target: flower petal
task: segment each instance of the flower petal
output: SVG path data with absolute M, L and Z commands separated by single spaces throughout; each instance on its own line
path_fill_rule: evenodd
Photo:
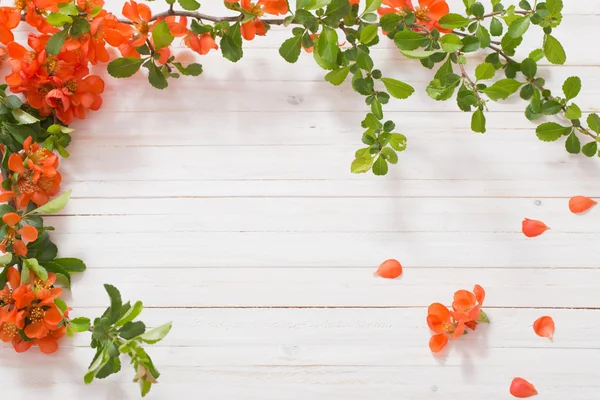
M 573 196 L 569 201 L 569 208 L 572 213 L 582 213 L 586 211 L 598 203 L 594 200 L 585 196 Z
M 23 160 L 21 156 L 19 154 L 13 153 L 9 158 L 8 165 L 10 170 L 19 174 L 25 173 L 25 169 L 23 165 Z
M 402 273 L 402 266 L 397 260 L 393 259 L 388 259 L 381 264 L 378 269 L 374 274 L 384 278 L 393 279 L 399 277 Z
M 21 229 L 18 232 L 25 241 L 31 242 L 35 241 L 38 237 L 38 231 L 35 227 L 28 225 L 29 226 L 25 226 Z
M 450 312 L 447 307 L 440 303 L 434 303 L 429 306 L 428 310 L 428 314 L 437 316 L 440 320 L 445 321 L 449 321 L 450 319 Z
M 46 354 L 51 354 L 57 351 L 59 346 L 58 347 L 58 342 L 55 338 L 51 337 L 44 337 L 46 338 L 39 339 L 34 342 L 39 346 L 40 351 Z
M 434 335 L 430 338 L 429 344 L 429 347 L 432 352 L 436 353 L 441 351 L 444 349 L 448 342 L 448 336 L 445 334 L 442 333 Z
M 525 218 L 522 223 L 522 230 L 523 234 L 528 237 L 535 237 L 540 235 L 547 230 L 550 229 L 546 224 L 542 222 L 537 220 L 533 220 Z
M 543 316 L 535 321 L 533 327 L 536 334 L 541 337 L 546 337 L 552 341 L 555 330 L 555 324 L 553 320 L 550 316 Z
M 482 303 L 483 304 L 485 297 L 485 290 L 479 285 L 475 285 L 473 292 L 475 294 L 477 301 L 481 307 Z
M 531 383 L 521 378 L 518 377 L 513 379 L 510 388 L 510 394 L 518 398 L 526 398 L 539 394 L 535 388 Z
M 7 213 L 2 216 L 2 220 L 11 228 L 21 221 L 21 217 L 17 214 L 13 212 L 9 212 L 11 213 Z

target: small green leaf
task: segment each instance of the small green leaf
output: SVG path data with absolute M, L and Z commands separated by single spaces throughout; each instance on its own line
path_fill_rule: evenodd
M 472 21 L 469 19 L 459 14 L 450 13 L 442 17 L 439 21 L 441 27 L 450 29 L 461 28 L 468 26 Z
M 448 53 L 454 53 L 462 48 L 463 44 L 460 38 L 454 34 L 450 33 L 441 37 L 439 41 L 442 49 Z
M 295 63 L 298 59 L 301 52 L 302 35 L 298 35 L 284 41 L 279 50 L 279 54 L 289 63 Z
M 340 85 L 344 82 L 348 75 L 350 70 L 350 66 L 347 66 L 347 67 L 336 69 L 329 72 L 329 73 L 325 75 L 325 80 L 326 80 L 336 86 Z
M 201 4 L 194 0 L 178 0 L 179 3 L 182 8 L 189 11 L 194 11 L 199 9 Z
M 401 81 L 390 78 L 381 78 L 381 80 L 384 84 L 390 95 L 396 98 L 401 99 L 405 99 L 412 95 L 414 91 L 413 87 Z
M 143 309 L 143 305 L 141 301 L 137 301 L 134 305 L 134 306 L 129 308 L 114 325 L 116 326 L 120 326 L 124 325 L 129 322 L 133 321 L 137 316 L 139 316 Z
M 72 190 L 68 190 L 68 191 L 55 198 L 44 205 L 27 213 L 28 214 L 54 214 L 62 210 L 67 204 L 70 198 Z
M 65 27 L 65 29 L 58 32 L 51 36 L 46 45 L 46 50 L 48 54 L 53 55 L 58 55 L 58 54 L 68 35 L 68 31 Z
M 492 36 L 501 36 L 503 32 L 503 26 L 502 22 L 498 19 L 496 18 L 492 18 L 492 20 L 490 24 L 490 32 Z
M 475 74 L 477 80 L 485 80 L 490 79 L 494 77 L 496 71 L 494 67 L 491 63 L 485 63 L 481 64 L 476 67 Z
M 563 8 L 563 1 L 561 0 L 546 0 L 546 8 L 550 14 L 550 16 L 557 17 L 560 15 Z
M 382 149 L 382 153 L 385 157 L 388 162 L 392 164 L 396 164 L 398 161 L 398 156 L 396 152 L 391 148 L 390 147 L 386 147 Z
M 317 39 L 318 45 L 315 50 L 318 51 L 320 57 L 326 62 L 332 64 L 336 64 L 337 62 L 338 55 L 340 51 L 338 44 L 338 36 L 337 32 L 333 29 L 324 26 L 322 33 Z
M 129 77 L 133 75 L 138 71 L 145 60 L 136 58 L 128 57 L 122 57 L 114 60 L 109 63 L 107 69 L 110 75 L 115 78 L 122 78 Z
M 23 262 L 26 267 L 30 270 L 34 272 L 34 274 L 42 280 L 44 280 L 44 281 L 48 279 L 48 274 L 45 268 L 40 265 L 39 266 L 38 260 L 34 258 L 29 258 L 31 259 L 24 259 Z
M 152 86 L 158 89 L 163 89 L 167 87 L 168 83 L 166 78 L 161 70 L 153 61 L 148 64 L 149 75 L 148 73 L 148 79 Z
M 224 57 L 233 62 L 236 62 L 241 59 L 243 55 L 242 44 L 242 40 L 240 28 L 240 24 L 236 23 L 229 28 L 223 36 L 220 42 L 222 53 Z
M 564 135 L 572 130 L 572 127 L 566 127 L 562 126 L 557 123 L 553 122 L 549 122 L 541 124 L 537 127 L 536 132 L 537 136 L 540 140 L 548 142 L 557 140 Z
M 168 323 L 150 330 L 141 335 L 140 338 L 143 342 L 150 344 L 156 343 L 163 339 L 169 332 L 172 326 L 172 322 Z
M 492 85 L 482 90 L 482 92 L 486 94 L 492 101 L 504 100 L 517 91 L 523 84 L 522 82 L 519 82 L 513 79 L 507 78 L 508 79 L 503 79 L 496 82 Z
M 19 109 L 22 105 L 23 104 L 19 97 L 14 95 L 10 95 L 5 97 L 2 99 L 2 104 L 6 105 L 9 109 Z
M 531 22 L 529 16 L 524 16 L 518 18 L 511 23 L 508 30 L 508 35 L 513 38 L 517 38 L 522 37 L 529 27 Z
M 598 152 L 598 147 L 597 142 L 593 141 L 588 143 L 582 147 L 582 153 L 588 157 L 594 157 Z
M 59 3 L 58 5 L 59 11 L 61 14 L 68 15 L 77 15 L 79 14 L 79 10 L 75 4 L 73 3 Z
M 580 108 L 575 104 L 573 103 L 567 107 L 565 111 L 565 115 L 567 118 L 572 120 L 579 119 L 582 117 L 582 112 Z
M 581 150 L 581 146 L 580 141 L 575 132 L 571 132 L 571 133 L 567 138 L 565 145 L 567 152 L 571 153 L 572 154 L 578 154 Z
M 152 37 L 154 44 L 156 50 L 163 49 L 161 48 L 167 47 L 173 42 L 174 38 L 170 31 L 170 29 L 166 21 L 162 20 L 157 24 L 154 27 L 152 31 Z M 185 0 L 188 1 L 195 1 L 193 0 Z
M 340 19 L 350 14 L 351 10 L 351 6 L 348 0 L 332 0 L 327 6 L 325 13 L 326 19 L 328 22 L 333 23 L 339 22 Z
M 57 27 L 61 27 L 68 23 L 72 23 L 73 22 L 73 18 L 72 18 L 68 15 L 62 13 L 52 12 L 47 16 L 46 20 L 49 24 L 54 26 Z
M 535 76 L 537 72 L 537 66 L 536 62 L 532 59 L 531 58 L 527 58 L 522 61 L 521 66 L 521 71 L 526 77 L 531 78 L 535 77 Z
M 203 71 L 202 65 L 197 63 L 192 63 L 185 66 L 178 62 L 173 62 L 172 64 L 176 67 L 181 74 L 187 76 L 199 76 Z
M 397 151 L 400 152 L 405 150 L 407 145 L 407 140 L 405 136 L 401 134 L 395 133 L 394 132 L 391 136 L 390 141 L 389 143 L 392 148 Z
M 441 52 L 438 50 L 401 50 L 401 53 L 408 58 L 415 59 L 421 59 L 428 58 L 434 54 L 437 54 Z
M 386 175 L 388 171 L 388 166 L 387 162 L 384 157 L 380 155 L 374 163 L 372 167 L 372 170 L 375 175 L 380 176 Z
M 597 133 L 600 133 L 600 117 L 595 113 L 593 113 L 589 115 L 587 119 L 587 123 L 590 129 Z
M 70 320 L 70 326 L 73 332 L 82 332 L 87 331 L 90 327 L 91 323 L 89 318 L 81 317 L 80 317 Z
M 69 31 L 69 35 L 73 38 L 76 38 L 89 32 L 91 27 L 90 28 L 90 23 L 85 18 L 79 17 L 75 17 L 72 25 Z
M 363 10 L 363 15 L 366 14 L 376 11 L 381 5 L 382 4 L 382 0 L 366 0 L 366 6 L 364 12 Z
M 120 310 L 122 305 L 122 301 L 120 293 L 117 288 L 109 284 L 104 284 L 104 287 L 110 298 L 111 304 L 109 308 L 108 318 L 109 324 L 113 324 L 120 319 Z
M 1 256 L 0 257 L 0 265 L 2 266 L 6 266 L 10 263 L 11 263 L 13 257 L 12 253 L 8 253 Z
M 566 97 L 566 100 L 570 100 L 576 97 L 580 93 L 581 87 L 581 80 L 578 76 L 573 76 L 566 79 L 562 87 L 562 89 Z
M 473 113 L 472 117 L 471 126 L 472 131 L 481 133 L 485 133 L 486 131 L 486 119 L 484 114 L 482 110 L 478 109 Z
M 551 63 L 561 65 L 566 62 L 566 54 L 562 45 L 557 39 L 550 35 L 546 33 L 544 43 L 544 52 L 547 58 Z
M 373 163 L 373 159 L 369 157 L 370 158 L 364 157 L 358 157 L 352 162 L 351 167 L 351 172 L 356 174 L 360 173 L 364 173 L 370 170 Z
M 119 336 L 124 339 L 129 340 L 141 335 L 145 332 L 146 328 L 144 323 L 140 321 L 134 322 L 128 322 L 123 326 L 119 332 Z
M 477 322 L 486 323 L 490 323 L 490 321 L 486 313 L 482 310 L 480 310 L 479 317 L 478 315 Z
M 60 265 L 66 270 L 70 272 L 81 272 L 85 271 L 86 267 L 85 263 L 81 260 L 76 258 L 54 258 L 52 262 Z
M 16 121 L 21 124 L 32 124 L 39 121 L 39 119 L 24 111 L 21 109 L 18 108 L 11 110 L 11 112 Z
M 368 44 L 372 42 L 377 36 L 378 32 L 378 26 L 374 25 L 366 25 L 362 30 L 360 34 L 359 41 L 364 44 Z
M 421 46 L 425 39 L 425 37 L 418 33 L 407 28 L 396 33 L 394 37 L 394 42 L 397 47 L 401 50 L 415 50 Z

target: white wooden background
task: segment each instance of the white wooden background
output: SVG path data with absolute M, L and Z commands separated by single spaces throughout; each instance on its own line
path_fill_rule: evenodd
M 583 217 L 568 213 L 567 198 L 579 194 L 600 197 L 600 160 L 567 155 L 562 144 L 538 142 L 521 100 L 492 104 L 485 136 L 469 132 L 470 115 L 458 111 L 454 102 L 436 103 L 423 93 L 432 72 L 402 58 L 388 41 L 372 51 L 383 74 L 410 82 L 418 90 L 410 100 L 390 102 L 385 113 L 409 139 L 408 148 L 386 178 L 350 175 L 349 166 L 360 139 L 364 104 L 348 85 L 332 88 L 307 54 L 292 66 L 280 58 L 276 49 L 290 32 L 276 27 L 268 36 L 246 44 L 245 59 L 234 65 L 215 52 L 201 59 L 206 71 L 201 77 L 175 80 L 163 93 L 150 87 L 142 74 L 121 82 L 107 76 L 103 109 L 77 124 L 70 159 L 61 161 L 65 189 L 73 188 L 73 200 L 60 216 L 49 218 L 62 256 L 77 256 L 87 261 L 88 271 L 76 278 L 69 300 L 75 315 L 97 316 L 108 303 L 101 284 L 109 282 L 119 286 L 125 299 L 141 299 L 147 307 L 142 317 L 153 326 L 172 319 L 174 327 L 167 339 L 149 350 L 162 374 L 149 398 L 234 399 L 507 399 L 510 380 L 519 375 L 535 383 L 543 400 L 597 400 L 600 392 L 600 289 L 598 208 Z M 22 356 L 5 347 L 0 350 L 0 387 L 3 395 L 47 398 L 134 399 L 139 395 L 129 370 L 86 387 L 82 378 L 93 353 L 86 345 L 90 335 L 84 334 L 74 340 L 64 340 L 58 353 L 47 357 L 34 350 Z M 596 0 L 566 0 L 564 23 L 555 33 L 568 51 L 567 66 L 543 65 L 541 72 L 553 89 L 559 89 L 566 76 L 581 75 L 585 87 L 577 102 L 587 112 L 600 106 L 600 58 L 590 35 L 600 23 Z M 453 344 L 446 356 L 438 359 L 429 352 L 426 307 L 433 301 L 450 302 L 454 291 L 478 283 L 487 289 L 486 307 L 492 325 Z M 404 276 L 397 280 L 376 279 L 371 273 L 382 260 L 394 257 L 404 264 Z M 533 334 L 532 322 L 542 315 L 552 315 L 558 325 L 554 344 Z M 526 239 L 519 231 L 523 217 L 543 220 L 553 229 L 537 239 Z M 204 12 L 222 14 L 221 1 L 204 0 Z M 528 33 L 525 49 L 539 47 L 542 35 Z M 119 10 L 121 0 L 110 0 L 108 9 Z M 462 11 L 461 0 L 451 0 L 452 10 Z

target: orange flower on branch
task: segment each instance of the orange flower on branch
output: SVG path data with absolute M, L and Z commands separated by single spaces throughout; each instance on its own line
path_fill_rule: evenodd
M 416 18 L 416 23 L 423 26 L 428 29 L 432 29 L 436 28 L 441 32 L 450 32 L 451 30 L 441 28 L 438 22 L 441 18 L 449 13 L 449 7 L 445 0 L 418 0 L 418 7 L 414 6 L 411 0 L 383 0 L 383 6 L 378 9 L 378 12 L 380 16 L 387 14 L 394 13 L 402 15 L 405 15 L 410 12 L 414 13 Z
M 150 27 L 150 21 L 152 17 L 152 13 L 150 9 L 147 5 L 139 3 L 133 0 L 125 3 L 122 10 L 122 14 L 133 23 L 134 30 L 133 30 L 131 39 L 132 39 L 131 45 L 135 48 L 144 44 L 151 30 Z
M 205 33 L 198 35 L 190 31 L 186 35 L 184 38 L 184 44 L 192 50 L 197 53 L 201 55 L 206 55 L 211 50 L 218 50 L 218 46 L 216 42 L 210 33 Z
M 0 43 L 7 44 L 14 41 L 14 36 L 12 30 L 18 26 L 21 20 L 21 12 L 18 8 L 12 7 L 0 7 Z
M 21 218 L 18 214 L 12 212 L 3 215 L 2 220 L 8 227 L 6 234 L 0 245 L 0 251 L 5 253 L 9 250 L 22 257 L 27 256 L 27 247 L 23 240 L 30 242 L 35 241 L 38 236 L 38 232 L 36 228 L 28 225 L 17 228 L 20 226 Z

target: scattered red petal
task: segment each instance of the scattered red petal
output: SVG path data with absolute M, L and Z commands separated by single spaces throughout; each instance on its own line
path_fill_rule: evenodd
M 533 220 L 525 218 L 522 223 L 522 232 L 528 237 L 535 237 L 540 235 L 547 230 L 550 229 L 546 224 L 542 222 L 537 220 Z
M 571 212 L 576 214 L 585 212 L 586 211 L 598 203 L 594 200 L 585 196 L 573 196 L 569 201 L 569 208 Z
M 538 394 L 538 393 L 534 386 L 530 383 L 522 378 L 513 378 L 510 388 L 510 394 L 518 398 L 527 398 Z
M 393 279 L 399 277 L 402 273 L 402 266 L 397 260 L 393 259 L 388 259 L 381 264 L 378 269 L 374 274 L 384 278 Z
M 535 321 L 533 327 L 536 334 L 541 337 L 546 337 L 552 341 L 555 330 L 555 324 L 553 320 L 550 316 L 543 316 Z

